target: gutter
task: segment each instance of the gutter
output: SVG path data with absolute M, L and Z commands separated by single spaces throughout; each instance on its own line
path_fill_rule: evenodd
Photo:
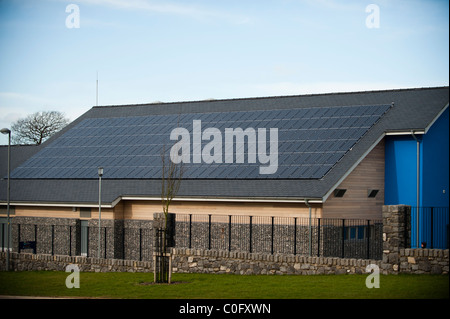
M 188 201 L 219 202 L 237 202 L 260 203 L 305 203 L 306 199 L 292 198 L 293 199 L 287 198 L 236 198 L 214 197 L 203 198 L 201 197 L 175 197 L 172 201 Z M 126 200 L 150 200 L 159 201 L 162 199 L 159 197 L 131 196 L 121 196 L 121 199 Z M 309 202 L 319 204 L 323 203 L 322 198 L 316 198 L 312 199 L 308 199 Z
M 309 200 L 296 198 L 291 199 L 287 198 L 275 199 L 277 198 L 211 198 L 189 197 L 177 197 L 172 200 L 175 201 L 198 202 L 233 202 L 256 203 L 305 203 L 306 200 L 310 203 L 319 204 L 323 203 L 322 198 L 307 199 Z M 29 206 L 62 207 L 74 207 L 97 208 L 99 207 L 98 203 L 94 203 L 60 202 L 62 203 L 54 202 L 11 202 L 11 205 L 16 206 Z M 161 197 L 137 196 L 120 196 L 110 203 L 102 203 L 101 208 L 114 208 L 120 201 L 125 200 L 154 201 L 161 201 Z M 6 202 L 0 202 L 0 205 L 6 205 Z

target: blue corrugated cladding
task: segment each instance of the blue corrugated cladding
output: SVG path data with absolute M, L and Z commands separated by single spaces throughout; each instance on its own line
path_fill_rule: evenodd
M 448 248 L 448 228 L 449 218 L 448 214 L 449 200 L 449 112 L 448 107 L 435 122 L 425 135 L 420 136 L 420 182 L 419 203 L 417 203 L 416 179 L 417 163 L 417 143 L 411 136 L 386 136 L 385 185 L 385 204 L 389 205 L 404 204 L 414 207 L 412 214 L 412 246 L 417 247 L 416 213 L 415 206 L 424 207 L 419 209 L 419 246 L 424 242 L 430 247 L 431 240 L 434 248 Z M 431 222 L 431 207 L 433 207 L 433 219 Z M 433 241 L 431 237 L 431 231 L 433 231 Z

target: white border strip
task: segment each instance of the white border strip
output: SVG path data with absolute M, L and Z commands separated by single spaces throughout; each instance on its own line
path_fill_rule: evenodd
M 198 202 L 234 202 L 257 203 L 305 203 L 307 199 L 308 203 L 318 204 L 323 203 L 322 199 L 316 198 L 311 199 L 307 198 L 301 199 L 269 199 L 247 198 L 189 198 L 180 197 L 172 199 L 175 201 Z M 65 203 L 43 202 L 11 202 L 10 206 L 27 206 L 50 207 L 61 207 L 94 208 L 98 208 L 98 204 L 74 203 Z M 148 201 L 161 201 L 160 197 L 129 196 L 121 196 L 116 199 L 110 204 L 102 204 L 101 208 L 114 208 L 120 201 L 125 200 Z M 1 202 L 0 205 L 6 205 L 6 202 Z

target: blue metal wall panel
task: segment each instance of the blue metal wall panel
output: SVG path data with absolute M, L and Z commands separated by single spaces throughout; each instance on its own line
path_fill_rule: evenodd
M 417 163 L 416 141 L 410 136 L 394 136 L 386 136 L 385 145 L 385 205 L 392 205 L 402 204 L 414 206 L 417 205 L 416 187 L 417 175 L 416 173 Z
M 424 163 L 423 170 L 422 195 L 422 206 L 429 207 L 449 207 L 449 111 L 448 108 L 431 127 L 423 139 L 423 159 Z
M 433 125 L 426 134 L 420 137 L 420 182 L 419 203 L 417 203 L 417 173 L 417 143 L 411 136 L 387 136 L 385 145 L 385 205 L 403 204 L 412 206 L 411 219 L 411 244 L 413 248 L 417 248 L 417 206 L 419 206 L 419 248 L 424 241 L 430 248 L 431 242 L 434 248 L 448 248 L 449 200 L 448 194 L 449 186 L 449 113 L 448 108 Z

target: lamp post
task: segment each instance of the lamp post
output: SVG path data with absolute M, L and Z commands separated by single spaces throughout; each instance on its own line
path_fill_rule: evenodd
M 7 232 L 6 230 L 7 236 L 7 249 L 6 270 L 9 271 L 10 265 L 10 161 L 11 156 L 10 152 L 11 136 L 11 132 L 8 128 L 4 128 L 0 130 L 2 134 L 8 134 L 8 157 L 7 178 Z
M 101 183 L 103 172 L 103 167 L 98 167 L 99 185 L 99 215 L 98 234 L 98 258 L 100 258 L 101 252 Z

